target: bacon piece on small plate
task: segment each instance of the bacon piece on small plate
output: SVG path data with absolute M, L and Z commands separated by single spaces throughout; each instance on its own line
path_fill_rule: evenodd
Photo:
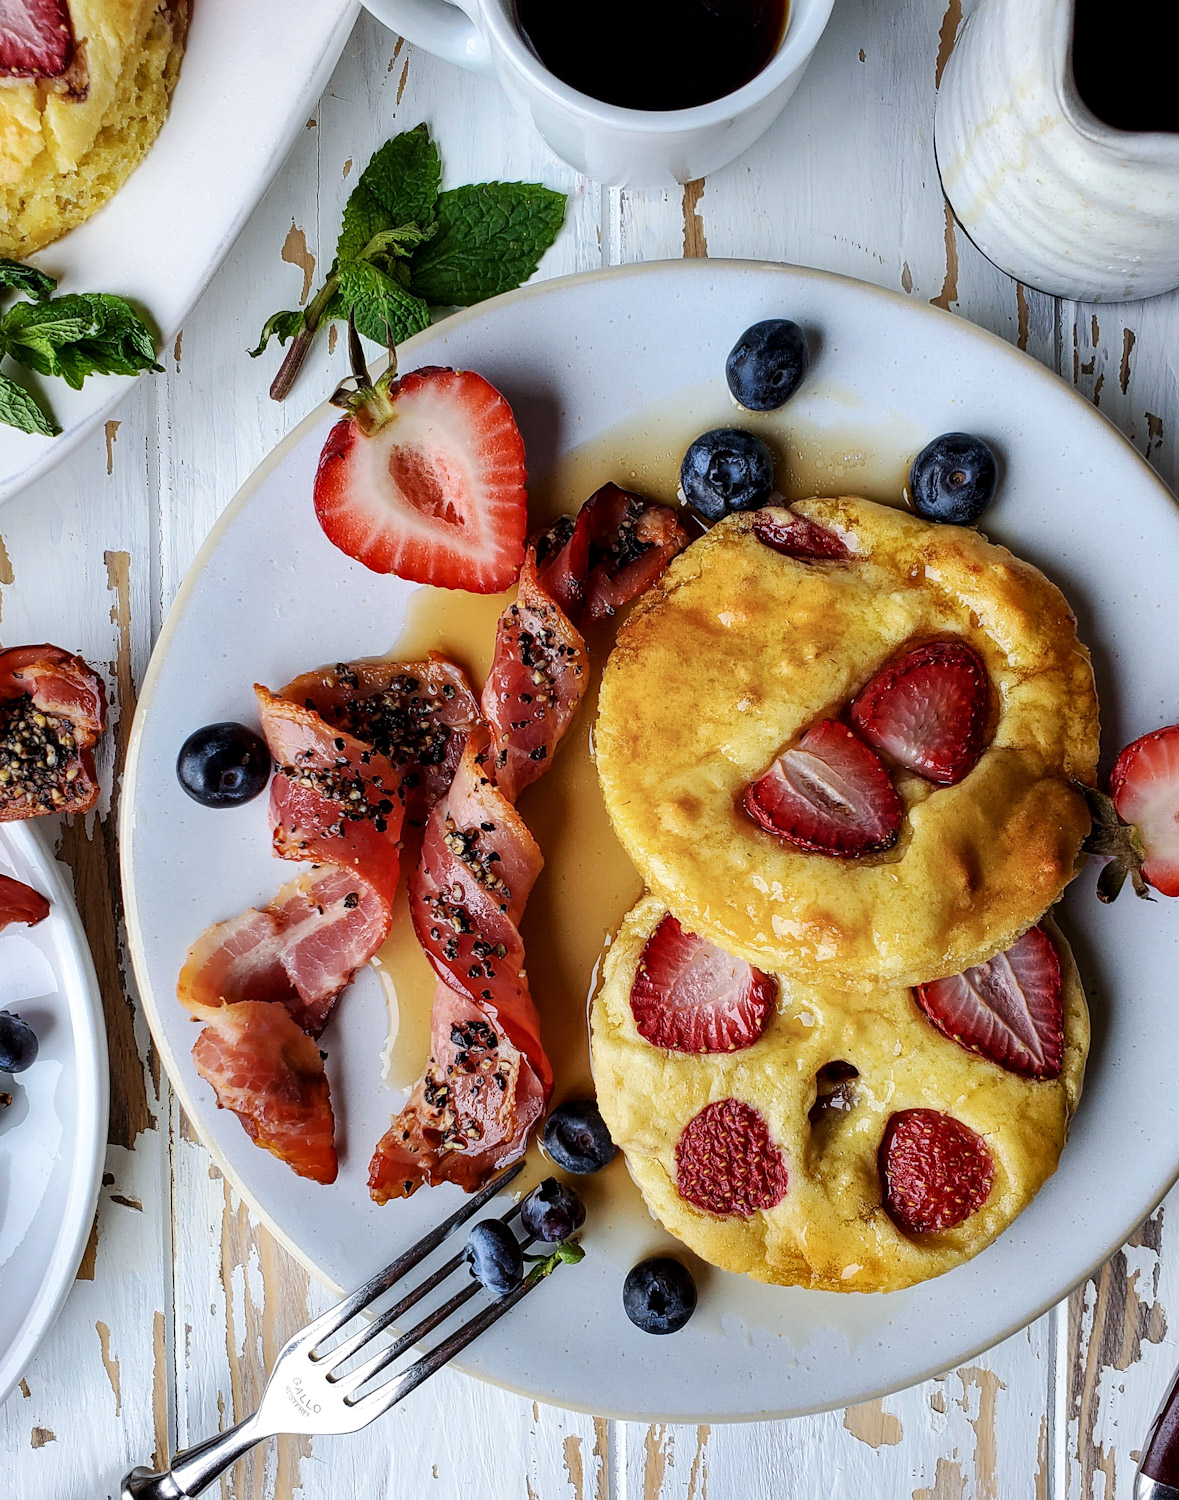
M 485 1009 L 446 984 L 439 984 L 431 1011 L 431 1056 L 424 1074 L 378 1144 L 370 1165 L 369 1190 L 376 1203 L 409 1196 L 421 1185 L 454 1182 L 469 1193 L 523 1153 L 529 1135 L 543 1114 L 548 1091 L 529 1061 L 489 1019 Z
M 34 926 L 46 918 L 50 910 L 50 904 L 45 897 L 25 884 L 0 873 L 0 933 L 9 925 L 14 923 Z
M 98 795 L 93 748 L 105 728 L 106 702 L 104 683 L 82 658 L 48 644 L 13 648 L 0 653 L 0 823 L 53 813 L 84 813 L 94 805 Z
M 270 1001 L 248 1000 L 220 1006 L 193 1006 L 193 1013 L 206 1024 L 192 1050 L 197 1072 L 213 1087 L 219 1107 L 234 1111 L 254 1143 L 270 1151 L 300 1175 L 328 1185 L 337 1175 L 337 1155 L 333 1141 L 334 1123 L 324 1063 L 315 1042 L 299 1028 L 283 1005 Z
M 301 675 L 281 690 L 283 698 L 317 712 L 327 723 L 371 747 L 401 772 L 406 824 L 412 828 L 423 827 L 430 809 L 451 783 L 468 736 L 481 722 L 478 700 L 463 670 L 436 652 L 423 661 L 403 662 L 380 659 L 343 663 Z
M 178 982 L 178 998 L 194 1015 L 201 1008 L 252 1000 L 282 1003 L 299 1027 L 315 1038 L 322 1032 L 337 996 L 386 938 L 392 921 L 389 907 L 375 891 L 347 868 L 322 867 L 285 885 L 268 907 L 251 910 L 208 928 L 190 949 Z
M 388 904 L 392 903 L 399 877 L 400 834 L 403 817 L 400 771 L 363 742 L 329 725 L 318 713 L 256 686 L 262 728 L 277 768 L 271 784 L 270 803 L 275 848 L 280 857 L 349 867 L 367 881 Z

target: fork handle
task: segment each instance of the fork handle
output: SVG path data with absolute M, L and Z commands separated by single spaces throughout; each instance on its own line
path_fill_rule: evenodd
M 120 1500 L 191 1500 L 209 1485 L 259 1441 L 273 1434 L 259 1422 L 258 1413 L 254 1413 L 232 1427 L 177 1454 L 168 1469 L 154 1473 L 144 1466 L 136 1467 L 123 1478 Z

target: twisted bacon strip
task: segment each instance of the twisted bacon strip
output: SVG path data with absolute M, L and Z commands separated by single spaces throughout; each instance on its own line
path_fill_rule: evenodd
M 589 619 L 607 617 L 650 584 L 688 540 L 673 513 L 608 485 L 594 495 L 574 520 L 564 520 L 529 547 L 516 600 L 499 619 L 494 658 L 481 701 L 491 740 L 489 751 L 470 740 L 454 781 L 430 817 L 409 895 L 416 933 L 439 978 L 431 1018 L 431 1054 L 424 1073 L 376 1149 L 370 1168 L 369 1191 L 376 1202 L 410 1195 L 423 1183 L 452 1181 L 472 1192 L 496 1170 L 519 1157 L 552 1092 L 552 1070 L 539 1038 L 539 1021 L 528 986 L 519 921 L 544 859 L 513 805 L 520 792 L 546 771 L 554 749 L 576 714 L 589 681 L 587 649 L 568 611 Z

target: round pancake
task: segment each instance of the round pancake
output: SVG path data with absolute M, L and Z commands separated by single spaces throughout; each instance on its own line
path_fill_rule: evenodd
M 689 547 L 634 609 L 606 666 L 595 734 L 597 769 L 614 830 L 645 880 L 687 928 L 757 965 L 843 985 L 917 983 L 963 971 L 1007 947 L 1056 899 L 1073 875 L 1090 818 L 1076 782 L 1093 783 L 1098 755 L 1097 703 L 1088 652 L 1077 640 L 1074 618 L 1061 592 L 1036 569 L 970 529 L 926 523 L 911 514 L 851 497 L 801 501 L 793 509 L 838 533 L 853 555 L 843 562 L 798 561 L 758 542 L 751 513 L 729 516 Z M 799 850 L 758 827 L 739 805 L 743 790 L 816 721 L 838 715 L 883 665 L 905 648 L 931 638 L 960 637 L 980 654 L 990 675 L 994 734 L 974 769 L 956 785 L 938 788 L 905 771 L 893 775 L 907 814 L 897 845 L 885 853 L 848 860 Z
M 1072 953 L 1052 923 L 1043 924 L 1061 958 L 1066 1052 L 1060 1077 L 1029 1082 L 946 1038 L 924 1017 L 907 988 L 860 992 L 813 987 L 779 974 L 777 1007 L 761 1039 L 742 1051 L 697 1056 L 655 1048 L 638 1034 L 631 1011 L 629 995 L 645 942 L 667 911 L 660 899 L 646 895 L 627 916 L 607 958 L 591 1012 L 592 1061 L 599 1106 L 651 1213 L 693 1251 L 714 1265 L 768 1282 L 837 1291 L 895 1290 L 940 1274 L 980 1252 L 1013 1221 L 1055 1169 L 1081 1089 L 1089 1039 L 1088 1013 Z M 984 1138 L 994 1163 L 994 1181 L 987 1202 L 962 1224 L 941 1233 L 910 1235 L 900 1231 L 882 1207 L 877 1153 L 888 1118 L 905 1109 L 934 1109 L 950 1114 Z M 679 1196 L 674 1149 L 683 1129 L 706 1104 L 732 1097 L 759 1110 L 786 1163 L 788 1185 L 782 1201 L 747 1218 L 707 1214 Z M 852 1108 L 828 1111 L 812 1125 L 818 1071 L 835 1061 L 857 1069 Z
M 71 0 L 70 11 L 75 43 L 74 59 L 61 78 L 0 77 L 0 255 L 22 258 L 43 247 L 85 219 L 113 195 L 145 155 L 163 123 L 179 71 L 186 36 L 189 0 Z

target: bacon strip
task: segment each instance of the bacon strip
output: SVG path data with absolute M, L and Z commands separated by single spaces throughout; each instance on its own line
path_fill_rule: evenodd
M 46 918 L 50 911 L 50 904 L 45 897 L 25 884 L 0 873 L 0 931 L 11 924 L 16 923 L 34 926 Z
M 431 1020 L 431 1054 L 424 1073 L 373 1154 L 369 1179 L 370 1195 L 379 1203 L 412 1194 L 423 1183 L 453 1181 L 470 1191 L 522 1153 L 552 1091 L 552 1070 L 539 1039 L 539 1022 L 528 985 L 519 922 L 544 859 L 513 805 L 520 792 L 548 769 L 553 751 L 575 717 L 589 680 L 587 648 L 572 618 L 604 619 L 650 585 L 688 538 L 672 512 L 607 484 L 588 501 L 575 521 L 564 519 L 529 546 L 517 598 L 499 619 L 493 663 L 481 699 L 491 738 L 490 754 L 472 737 L 450 789 L 431 815 L 409 893 L 417 936 L 440 979 Z
M 0 823 L 51 813 L 84 813 L 93 806 L 99 794 L 93 750 L 105 727 L 106 699 L 103 682 L 84 660 L 53 645 L 16 647 L 0 653 Z

